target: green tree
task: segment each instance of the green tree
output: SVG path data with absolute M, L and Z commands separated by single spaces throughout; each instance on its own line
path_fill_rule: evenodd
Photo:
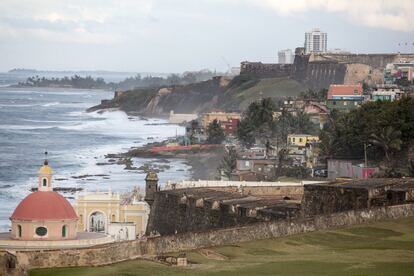
M 253 144 L 256 138 L 260 138 L 268 139 L 272 137 L 273 127 L 273 115 L 276 109 L 275 105 L 271 98 L 267 98 L 257 101 L 250 104 L 245 113 L 238 127 L 238 132 L 237 132 L 239 140 L 245 145 L 249 146 Z
M 376 145 L 383 149 L 387 163 L 389 164 L 391 161 L 391 155 L 395 152 L 401 150 L 402 140 L 400 139 L 401 135 L 401 131 L 397 130 L 396 130 L 391 126 L 387 126 L 378 134 L 373 133 L 371 136 L 371 142 Z
M 208 125 L 207 130 L 208 139 L 207 137 L 207 143 L 214 144 L 220 144 L 224 141 L 225 137 L 224 131 L 223 129 L 217 120 L 215 119 Z
M 223 158 L 218 169 L 219 169 L 220 173 L 222 173 L 229 179 L 230 179 L 232 172 L 236 169 L 237 157 L 237 153 L 235 148 L 233 147 L 229 147 L 226 151 L 226 153 Z
M 196 132 L 199 126 L 199 122 L 196 120 L 192 120 L 190 123 L 190 137 L 189 135 L 190 142 L 191 144 L 195 144 L 196 142 Z
M 254 145 L 255 141 L 254 130 L 254 126 L 247 120 L 243 120 L 239 122 L 237 129 L 237 136 L 241 143 L 245 146 L 249 148 Z

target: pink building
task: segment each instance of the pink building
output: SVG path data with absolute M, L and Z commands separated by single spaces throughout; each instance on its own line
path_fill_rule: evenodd
M 46 159 L 44 164 L 40 169 L 38 173 L 38 191 L 32 193 L 21 201 L 10 218 L 12 224 L 11 235 L 11 239 L 24 240 L 65 240 L 76 239 L 76 229 L 78 217 L 70 203 L 61 195 L 53 191 L 52 184 L 52 178 L 53 170 L 48 166 L 48 162 Z

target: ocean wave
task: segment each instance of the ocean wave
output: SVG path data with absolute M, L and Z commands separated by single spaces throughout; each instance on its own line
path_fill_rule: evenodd
M 96 112 L 76 114 L 79 116 L 86 116 L 88 119 L 73 125 L 59 126 L 58 128 L 65 130 L 97 132 L 106 135 L 129 138 L 140 138 L 145 139 L 150 136 L 154 137 L 155 136 L 162 138 L 167 138 L 175 135 L 176 134 L 180 135 L 184 134 L 184 128 L 174 125 L 161 125 L 158 123 L 163 123 L 167 121 L 157 119 L 141 120 L 131 120 L 125 112 L 121 111 L 112 111 L 110 112 Z M 156 123 L 158 124 L 150 125 L 152 123 Z
M 49 129 L 57 127 L 55 126 L 43 126 L 25 125 L 0 125 L 0 129 L 9 130 L 28 130 L 45 129 Z
M 64 124 L 71 123 L 75 123 L 78 121 L 71 121 L 63 120 L 65 121 L 49 120 L 39 120 L 25 119 L 21 119 L 22 121 L 38 123 L 57 123 Z
M 59 102 L 52 102 L 44 104 L 40 105 L 43 107 L 48 107 L 58 105 L 62 103 Z
M 0 104 L 0 107 L 31 107 L 36 106 L 36 104 Z

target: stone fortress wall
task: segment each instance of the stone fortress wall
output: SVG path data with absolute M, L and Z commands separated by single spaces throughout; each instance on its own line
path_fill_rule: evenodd
M 354 211 L 349 211 L 303 219 L 305 218 L 257 223 L 245 226 L 199 232 L 190 232 L 174 235 L 169 235 L 133 241 L 119 242 L 93 248 L 86 248 L 66 250 L 17 251 L 12 252 L 0 251 L 0 275 L 22 275 L 25 270 L 36 268 L 57 267 L 92 266 L 104 265 L 137 258 L 147 258 L 154 256 L 212 246 L 216 246 L 254 240 L 273 238 L 319 230 L 333 229 L 358 224 L 371 223 L 380 220 L 414 216 L 414 204 L 399 205 Z M 12 266 L 17 268 L 8 268 Z
M 304 54 L 304 48 L 298 47 L 295 51 L 295 58 L 293 64 L 266 64 L 259 62 L 248 62 L 246 61 L 241 63 L 241 74 L 249 75 L 262 78 L 277 77 L 288 77 L 297 80 L 314 89 L 328 88 L 330 84 L 352 84 L 364 81 L 370 84 L 379 84 L 383 82 L 383 71 L 388 63 L 405 62 L 414 61 L 414 54 L 401 54 L 397 53 L 389 54 L 336 54 L 332 53 Z

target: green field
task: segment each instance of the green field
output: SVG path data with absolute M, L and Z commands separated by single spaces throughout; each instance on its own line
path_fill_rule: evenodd
M 124 262 L 110 266 L 90 268 L 50 269 L 33 271 L 29 274 L 33 276 L 48 275 L 75 275 L 79 276 L 88 275 L 104 276 L 109 275 L 235 275 L 374 275 L 414 275 L 414 218 L 396 219 L 368 225 L 356 226 L 340 230 L 324 231 L 309 233 L 276 239 L 241 243 L 236 245 L 217 247 L 210 249 L 224 256 L 224 260 L 207 259 L 196 251 L 187 252 L 187 257 L 192 264 L 186 268 L 178 268 L 141 260 Z

